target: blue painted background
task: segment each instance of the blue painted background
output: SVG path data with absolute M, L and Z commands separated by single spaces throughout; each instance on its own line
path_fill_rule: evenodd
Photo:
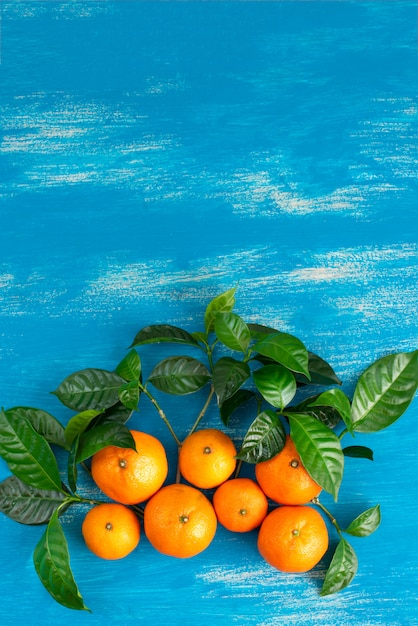
M 169 322 L 191 330 L 202 329 L 202 316 L 209 299 L 239 282 L 236 311 L 248 321 L 258 321 L 297 335 L 312 350 L 331 362 L 349 392 L 362 369 L 387 352 L 416 350 L 418 324 L 417 127 L 417 9 L 415 1 L 374 2 L 68 2 L 1 2 L 0 179 L 0 371 L 2 407 L 24 405 L 43 408 L 65 422 L 71 413 L 49 394 L 67 374 L 85 367 L 115 368 L 137 331 L 149 323 Z M 355 442 L 373 447 L 376 461 L 348 459 L 338 507 L 323 497 L 343 525 L 364 509 L 380 501 L 383 524 L 371 538 L 351 540 L 359 558 L 359 573 L 347 590 L 321 600 L 318 595 L 329 557 L 309 575 L 281 575 L 262 561 L 255 548 L 255 532 L 241 538 L 220 528 L 212 545 L 194 560 L 178 561 L 156 554 L 143 535 L 138 552 L 119 563 L 102 562 L 86 551 L 80 533 L 84 509 L 70 510 L 64 519 L 74 575 L 92 615 L 72 612 L 57 605 L 42 587 L 32 565 L 32 551 L 44 529 L 21 526 L 0 516 L 0 623 L 95 625 L 167 624 L 312 625 L 402 626 L 418 624 L 417 503 L 418 483 L 416 467 L 418 405 L 416 401 L 398 423 L 378 434 L 358 436 Z M 200 395 L 195 401 L 164 397 L 165 408 L 181 433 L 200 410 Z M 174 453 L 168 434 L 146 403 L 131 425 L 157 434 Z M 142 352 L 145 369 L 171 351 L 161 348 Z M 238 443 L 244 428 L 234 420 L 230 434 Z M 205 424 L 220 425 L 212 405 Z M 0 462 L 0 480 L 9 474 L 4 462 Z

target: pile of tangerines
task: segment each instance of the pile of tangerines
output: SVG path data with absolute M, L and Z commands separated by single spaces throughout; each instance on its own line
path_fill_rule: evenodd
M 83 537 L 89 549 L 103 559 L 121 559 L 136 549 L 140 539 L 142 521 L 146 537 L 155 549 L 166 555 L 185 559 L 198 554 L 208 547 L 214 538 L 218 522 L 229 531 L 243 533 L 259 528 L 257 544 L 261 556 L 272 566 L 283 572 L 305 572 L 313 568 L 323 557 L 328 547 L 328 530 L 320 513 L 309 504 L 319 495 L 321 488 L 306 471 L 294 444 L 289 435 L 281 452 L 269 460 L 260 462 L 255 467 L 255 479 L 236 476 L 237 454 L 233 441 L 227 434 L 213 427 L 194 431 L 186 438 L 179 449 L 177 482 L 164 486 L 168 473 L 168 464 L 165 449 L 160 441 L 148 433 L 131 430 L 137 449 L 107 446 L 92 456 L 91 475 L 96 484 L 112 502 L 96 505 L 87 512 L 82 527 Z M 269 500 L 279 506 L 269 507 Z M 210 498 L 204 490 L 212 490 Z

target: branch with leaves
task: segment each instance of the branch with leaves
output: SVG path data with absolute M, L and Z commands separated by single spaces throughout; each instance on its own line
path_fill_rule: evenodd
M 0 453 L 12 473 L 0 485 L 0 511 L 21 524 L 46 524 L 46 529 L 34 551 L 35 568 L 42 583 L 56 601 L 71 609 L 87 609 L 73 577 L 67 544 L 59 515 L 74 504 L 94 504 L 98 501 L 82 497 L 78 492 L 78 472 L 95 453 L 109 445 L 135 449 L 135 444 L 127 423 L 143 398 L 151 402 L 179 448 L 183 442 L 154 395 L 153 388 L 166 394 L 187 397 L 207 386 L 207 398 L 187 434 L 197 429 L 211 404 L 216 401 L 221 427 L 227 429 L 232 415 L 237 416 L 244 408 L 253 407 L 254 417 L 243 439 L 237 457 L 241 463 L 256 464 L 274 457 L 281 451 L 289 431 L 306 471 L 336 502 L 343 477 L 345 457 L 372 459 L 374 454 L 369 447 L 354 445 L 342 446 L 342 440 L 357 433 L 372 433 L 387 428 L 405 412 L 415 396 L 418 386 L 418 350 L 386 355 L 369 366 L 358 379 L 351 399 L 343 392 L 339 377 L 325 360 L 308 350 L 299 338 L 264 325 L 246 323 L 235 311 L 235 288 L 212 299 L 204 312 L 204 331 L 190 332 L 169 324 L 149 325 L 137 333 L 128 352 L 113 371 L 91 368 L 72 373 L 62 381 L 53 393 L 62 404 L 76 412 L 65 426 L 49 413 L 38 408 L 17 406 L 0 412 Z M 334 593 L 346 587 L 355 575 L 358 567 L 356 554 L 344 535 L 367 536 L 380 524 L 380 506 L 376 505 L 359 515 L 344 530 L 317 497 L 313 502 L 331 521 L 340 539 L 325 577 L 321 595 Z M 156 364 L 145 380 L 139 350 L 145 344 L 173 343 L 186 349 L 196 349 L 196 357 L 188 354 L 166 358 Z M 57 446 L 67 452 L 66 483 L 62 482 L 60 468 L 54 451 Z M 140 507 L 132 507 L 140 515 Z

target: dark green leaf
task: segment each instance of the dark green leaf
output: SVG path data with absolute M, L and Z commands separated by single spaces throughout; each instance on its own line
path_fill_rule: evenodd
M 0 511 L 15 521 L 22 524 L 33 525 L 43 524 L 49 521 L 56 508 L 64 502 L 66 496 L 63 492 L 48 490 L 40 490 L 28 485 L 15 476 L 10 476 L 0 483 Z
M 120 387 L 118 394 L 119 394 L 119 398 L 123 405 L 132 410 L 137 410 L 139 401 L 140 393 L 137 381 L 132 381 Z
M 333 388 L 322 393 L 314 400 L 312 402 L 310 406 L 314 407 L 317 406 L 326 406 L 334 408 L 339 414 L 350 432 L 351 432 L 351 409 L 350 400 L 342 390 L 338 388 Z
M 70 565 L 70 561 L 67 542 L 64 535 L 57 513 L 55 513 L 51 519 L 41 539 L 35 549 L 33 557 L 36 571 L 43 585 L 50 594 L 57 602 L 70 609 L 83 610 L 89 610 L 85 605 L 74 579 Z
M 166 393 L 177 395 L 184 395 L 192 393 L 203 387 L 210 379 L 210 374 L 205 365 L 196 359 L 186 356 L 177 356 L 167 358 L 155 366 L 148 379 L 157 389 Z
M 220 416 L 225 426 L 227 426 L 230 418 L 235 411 L 251 399 L 255 398 L 254 392 L 244 389 L 240 389 L 221 404 L 220 409 Z
M 326 406 L 312 406 L 312 402 L 320 395 L 318 395 L 308 398 L 300 403 L 291 407 L 287 407 L 286 411 L 291 412 L 308 414 L 317 419 L 330 428 L 333 428 L 341 422 L 341 415 L 334 407 Z
M 250 376 L 250 370 L 248 364 L 244 362 L 236 360 L 230 357 L 221 357 L 215 364 L 213 370 L 213 384 L 217 397 L 218 405 L 221 406 L 227 400 L 232 397 Z
M 373 452 L 370 448 L 363 446 L 349 446 L 344 448 L 343 447 L 343 452 L 344 456 L 348 457 L 359 458 L 363 458 L 373 460 Z
M 292 373 L 280 364 L 276 365 L 267 365 L 253 372 L 253 377 L 255 385 L 265 400 L 273 406 L 282 410 L 292 400 L 296 392 L 296 382 Z
M 350 545 L 343 537 L 338 544 L 330 565 L 326 574 L 322 589 L 320 593 L 321 596 L 330 595 L 339 591 L 348 586 L 356 574 L 358 567 L 358 562 L 356 554 Z
M 226 312 L 222 313 L 218 313 L 215 318 L 214 327 L 215 332 L 219 340 L 226 346 L 232 350 L 239 351 L 245 353 L 249 345 L 251 338 L 250 332 L 247 325 L 240 316 L 232 312 Z
M 250 331 L 252 339 L 259 341 L 265 338 L 266 335 L 279 333 L 279 331 L 270 327 L 259 324 L 253 323 L 248 323 L 248 327 Z
M 205 312 L 204 321 L 206 332 L 207 334 L 213 330 L 216 316 L 219 313 L 232 311 L 235 304 L 235 295 L 236 288 L 233 288 L 217 296 L 209 302 Z
M 106 446 L 111 445 L 119 447 L 136 449 L 135 442 L 129 429 L 125 426 L 117 422 L 112 422 L 100 425 L 91 430 L 84 432 L 79 439 L 76 458 L 76 462 L 80 463 L 89 458 Z
M 310 375 L 310 380 L 306 377 L 300 374 L 296 374 L 297 381 L 304 384 L 334 385 L 335 384 L 341 385 L 342 383 L 339 377 L 335 373 L 333 369 L 324 359 L 313 353 L 308 351 L 308 367 Z
M 112 406 L 118 402 L 118 390 L 126 381 L 114 372 L 101 369 L 89 368 L 74 373 L 68 376 L 59 386 L 56 391 L 53 392 L 65 406 L 77 411 L 83 411 L 89 409 L 103 410 Z
M 127 381 L 139 381 L 141 376 L 141 363 L 140 358 L 138 354 L 135 349 L 131 349 L 128 353 L 122 360 L 118 365 L 115 370 L 118 375 Z
M 306 348 L 302 342 L 297 338 L 287 333 L 268 334 L 265 338 L 255 344 L 252 349 L 262 355 L 270 358 L 294 372 L 303 373 L 307 378 L 311 378 L 308 367 L 308 353 Z
M 25 419 L 30 422 L 36 431 L 50 443 L 68 449 L 68 445 L 65 437 L 63 425 L 54 417 L 45 411 L 40 409 L 29 407 L 24 407 L 18 406 L 5 411 L 6 415 L 12 415 L 17 418 Z
M 178 327 L 166 324 L 160 325 L 151 325 L 144 328 L 137 333 L 131 347 L 147 344 L 158 343 L 175 343 L 186 344 L 200 347 L 198 341 L 188 332 Z
M 71 490 L 75 493 L 77 489 L 77 479 L 78 475 L 77 464 L 77 458 L 79 439 L 79 435 L 77 435 L 72 445 L 72 447 L 67 460 L 67 469 L 68 483 Z
M 25 419 L 13 414 L 6 415 L 5 411 L 0 411 L 0 454 L 9 466 L 10 471 L 24 482 L 39 489 L 61 491 L 61 480 L 56 459 L 47 441 L 37 433 L 31 424 Z
M 368 509 L 355 518 L 345 530 L 344 532 L 354 536 L 363 537 L 368 536 L 376 530 L 380 524 L 381 519 L 380 508 L 380 504 Z
M 270 459 L 281 451 L 285 443 L 286 435 L 283 424 L 277 414 L 269 409 L 259 414 L 251 424 L 244 438 L 242 446 L 237 458 L 249 463 L 253 464 Z
M 68 443 L 71 446 L 75 438 L 85 430 L 95 417 L 96 417 L 102 413 L 102 411 L 99 411 L 90 409 L 90 410 L 83 411 L 72 417 L 69 421 L 65 429 L 65 436 Z
M 100 425 L 107 423 L 116 423 L 125 424 L 130 418 L 133 412 L 132 410 L 124 406 L 122 403 L 118 402 L 117 404 L 111 407 L 98 417 L 95 424 Z
M 344 465 L 344 456 L 341 449 L 340 441 L 333 431 L 316 419 L 308 415 L 293 413 L 287 413 L 290 425 L 290 434 L 300 456 L 303 464 L 307 471 L 313 479 L 317 483 L 337 500 L 339 488 L 342 480 Z
M 392 354 L 379 359 L 366 369 L 360 377 L 355 388 L 352 404 L 352 420 L 354 430 L 358 432 L 377 432 L 387 427 L 397 420 L 405 411 L 413 399 L 418 387 L 418 351 L 415 352 Z

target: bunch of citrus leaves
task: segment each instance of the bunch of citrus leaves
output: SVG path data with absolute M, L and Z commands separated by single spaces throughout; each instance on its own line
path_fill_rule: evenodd
M 231 289 L 210 300 L 204 315 L 204 331 L 190 332 L 169 324 L 148 325 L 137 333 L 128 352 L 113 371 L 96 368 L 83 369 L 66 377 L 53 393 L 65 406 L 76 412 L 65 426 L 49 413 L 39 408 L 17 406 L 0 412 L 0 453 L 12 473 L 0 485 L 0 510 L 16 522 L 33 525 L 45 524 L 46 528 L 34 550 L 34 564 L 41 582 L 56 601 L 70 609 L 87 609 L 71 571 L 68 547 L 60 515 L 72 505 L 96 503 L 78 492 L 78 473 L 89 469 L 89 459 L 108 446 L 135 449 L 135 442 L 127 423 L 141 401 L 150 401 L 166 425 L 180 450 L 182 443 L 156 397 L 160 392 L 186 397 L 207 387 L 207 399 L 189 433 L 196 431 L 210 405 L 217 403 L 221 429 L 227 431 L 231 416 L 238 420 L 241 412 L 254 411 L 237 455 L 238 467 L 244 463 L 255 465 L 273 458 L 283 450 L 288 433 L 292 438 L 304 467 L 312 479 L 336 501 L 343 476 L 345 456 L 373 459 L 372 449 L 363 446 L 342 444 L 342 440 L 357 433 L 373 433 L 388 427 L 404 413 L 413 399 L 418 387 L 418 351 L 389 354 L 372 363 L 358 378 L 351 399 L 343 392 L 340 380 L 326 360 L 309 351 L 296 336 L 260 324 L 246 323 L 234 310 L 236 289 Z M 344 535 L 367 536 L 380 524 L 379 504 L 366 510 L 343 529 L 317 497 L 311 502 L 329 518 L 339 538 L 323 583 L 321 595 L 331 594 L 346 588 L 357 572 L 357 556 Z M 144 344 L 175 343 L 188 354 L 168 357 L 157 363 L 145 379 L 138 349 Z M 62 450 L 67 457 L 62 468 Z M 141 514 L 140 507 L 133 507 L 136 513 Z

